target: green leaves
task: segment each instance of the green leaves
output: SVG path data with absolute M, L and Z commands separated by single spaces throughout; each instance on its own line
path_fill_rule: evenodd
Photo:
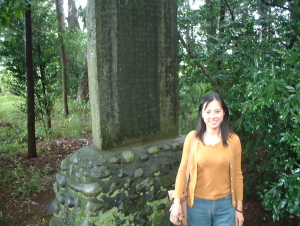
M 287 9 L 267 5 L 262 1 L 232 1 L 226 1 L 225 14 L 220 11 L 222 1 L 212 1 L 196 10 L 189 8 L 187 2 L 182 4 L 178 11 L 178 17 L 179 31 L 186 45 L 180 43 L 180 62 L 185 66 L 178 69 L 184 76 L 180 77 L 181 81 L 180 97 L 182 110 L 180 114 L 183 121 L 182 125 L 186 125 L 187 121 L 192 122 L 193 113 L 186 113 L 195 111 L 193 94 L 200 98 L 205 92 L 198 90 L 193 90 L 196 82 L 199 87 L 203 84 L 210 88 L 206 91 L 217 90 L 223 96 L 229 106 L 231 124 L 234 130 L 241 138 L 243 146 L 243 169 L 245 176 L 245 194 L 250 195 L 259 191 L 265 207 L 273 212 L 273 219 L 276 220 L 288 214 L 296 214 L 296 199 L 299 203 L 299 187 L 295 186 L 297 177 L 299 185 L 298 165 L 300 160 L 300 66 L 299 55 L 300 49 L 298 39 L 300 32 L 299 27 L 299 12 L 295 1 L 291 1 L 286 7 L 291 7 Z M 200 66 L 204 66 L 209 73 L 205 72 Z M 284 6 L 283 2 L 277 4 Z
M 299 163 L 300 157 L 299 153 L 300 143 L 300 115 L 299 117 L 300 99 L 299 86 L 295 85 L 295 81 L 299 81 L 300 77 L 295 71 L 300 69 L 297 65 L 298 58 L 293 54 L 295 50 L 286 51 L 281 64 L 265 64 L 263 68 L 250 68 L 248 76 L 247 89 L 244 96 L 245 101 L 240 104 L 242 115 L 240 119 L 236 120 L 236 128 L 242 134 L 244 142 L 249 143 L 244 150 L 244 155 L 249 163 L 244 167 L 255 174 L 247 176 L 252 180 L 256 179 L 256 185 L 261 198 L 266 209 L 272 211 L 274 221 L 288 214 L 300 215 L 298 206 L 300 189 L 299 181 L 300 175 Z M 253 71 L 256 76 L 252 77 Z M 256 142 L 251 141 L 254 138 Z M 241 127 L 242 120 L 244 123 Z M 262 175 L 258 177 L 254 175 Z
M 24 12 L 29 8 L 25 7 L 26 2 L 21 0 L 13 0 L 15 1 L 9 0 L 2 0 L 4 1 L 0 1 L 0 32 L 4 30 L 4 28 L 9 28 L 13 27 L 11 25 L 12 20 L 17 19 L 23 21 L 24 17 Z
M 265 190 L 260 189 L 259 193 L 263 200 L 262 204 L 264 205 L 266 209 L 273 212 L 272 216 L 274 221 L 287 214 L 293 214 L 299 217 L 300 215 L 300 208 L 299 204 L 300 196 L 300 185 L 299 181 L 300 175 L 300 166 L 298 163 L 298 168 L 289 172 L 289 174 L 283 173 L 279 174 L 279 179 L 277 183 L 272 183 L 270 190 L 265 193 Z
M 33 56 L 35 88 L 35 92 L 36 112 L 37 120 L 41 120 L 45 126 L 45 130 L 49 130 L 51 125 L 51 113 L 54 100 L 59 94 L 59 59 L 58 57 L 59 53 L 57 35 L 56 36 L 57 27 L 55 21 L 56 16 L 55 11 L 48 1 L 43 2 L 33 2 L 33 9 L 32 13 L 34 26 L 33 27 Z M 26 74 L 24 49 L 25 45 L 24 32 L 24 22 L 18 20 L 14 20 L 10 23 L 14 28 L 13 34 L 8 40 L 6 35 L 5 40 L 1 42 L 0 55 L 4 56 L 3 59 L 3 65 L 9 73 L 9 78 L 7 82 L 8 89 L 14 94 L 26 98 L 27 92 Z M 26 108 L 22 107 L 21 110 L 27 112 Z

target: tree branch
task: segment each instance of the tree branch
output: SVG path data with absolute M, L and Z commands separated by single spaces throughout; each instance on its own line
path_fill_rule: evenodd
M 179 31 L 178 32 L 178 36 L 180 41 L 184 48 L 187 52 L 189 56 L 193 59 L 195 59 L 195 64 L 201 69 L 204 74 L 212 84 L 218 91 L 220 93 L 222 91 L 220 87 L 213 77 L 211 75 L 205 66 L 200 62 L 198 60 L 196 56 L 191 49 L 190 49 L 185 41 L 181 35 Z
M 279 5 L 275 3 L 269 3 L 264 0 L 262 0 L 264 4 L 269 6 L 273 6 L 284 9 L 290 11 L 291 11 L 289 8 Z
M 180 33 L 178 31 L 178 36 L 181 43 L 187 52 L 189 56 L 193 59 L 197 59 L 193 52 L 192 51 L 188 46 L 186 42 L 184 40 Z M 210 76 L 210 74 L 204 65 L 198 61 L 194 62 L 197 64 L 197 67 L 198 65 L 206 76 Z
M 228 2 L 226 1 L 225 1 L 230 13 L 232 21 L 235 21 L 234 14 L 233 16 L 233 11 L 230 6 Z
M 288 45 L 281 41 L 281 45 L 282 43 L 287 49 L 291 49 L 296 41 L 297 41 L 297 38 L 295 37 L 293 37 Z

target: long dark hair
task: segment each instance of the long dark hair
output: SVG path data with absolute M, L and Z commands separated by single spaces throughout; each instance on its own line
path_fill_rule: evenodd
M 223 120 L 220 126 L 221 131 L 221 135 L 222 141 L 224 146 L 228 146 L 228 140 L 234 133 L 230 130 L 228 125 L 229 111 L 224 101 L 220 95 L 216 93 L 212 93 L 207 95 L 202 98 L 199 105 L 198 114 L 198 123 L 197 127 L 196 136 L 197 137 L 201 140 L 203 144 L 205 144 L 204 139 L 204 134 L 206 130 L 206 125 L 202 117 L 202 111 L 205 103 L 205 110 L 209 103 L 213 101 L 213 100 L 217 100 L 220 103 L 223 110 L 225 114 L 224 115 Z

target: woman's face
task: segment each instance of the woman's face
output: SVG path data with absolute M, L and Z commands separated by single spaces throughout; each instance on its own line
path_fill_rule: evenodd
M 206 125 L 206 129 L 210 129 L 217 130 L 219 129 L 224 117 L 225 113 L 219 101 L 215 100 L 214 100 L 208 104 L 208 106 L 206 102 L 203 106 L 202 115 L 202 117 Z

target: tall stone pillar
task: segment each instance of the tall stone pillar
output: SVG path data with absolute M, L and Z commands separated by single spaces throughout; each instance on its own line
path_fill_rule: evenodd
M 93 142 L 95 147 L 102 150 L 148 140 L 171 137 L 178 135 L 178 90 L 177 67 L 177 28 L 176 19 L 177 9 L 176 0 L 89 0 L 87 14 L 88 44 L 88 65 L 90 97 L 92 112 L 92 120 Z

